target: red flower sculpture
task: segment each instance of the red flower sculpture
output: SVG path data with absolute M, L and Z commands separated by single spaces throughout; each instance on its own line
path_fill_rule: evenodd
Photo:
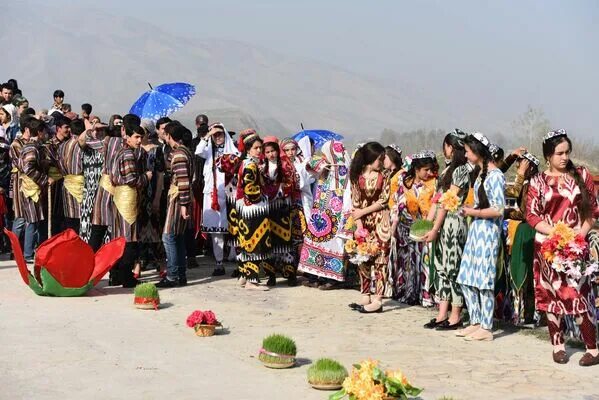
M 41 244 L 36 251 L 33 276 L 29 270 L 25 262 L 18 238 L 13 232 L 4 229 L 10 240 L 17 265 L 23 281 L 38 295 L 47 295 L 63 297 L 68 296 L 81 296 L 98 283 L 101 279 L 116 263 L 122 256 L 126 242 L 124 238 L 118 238 L 104 245 L 95 254 L 90 246 L 86 243 L 70 228 L 65 231 L 52 237 Z

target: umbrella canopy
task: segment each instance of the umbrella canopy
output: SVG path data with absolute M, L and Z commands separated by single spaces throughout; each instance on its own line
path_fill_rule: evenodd
M 331 131 L 325 130 L 302 130 L 302 131 L 292 136 L 292 139 L 298 141 L 304 137 L 308 137 L 312 139 L 314 143 L 315 150 L 320 149 L 324 143 L 330 140 L 341 140 L 345 137 L 337 133 Z
M 130 113 L 138 116 L 143 119 L 149 119 L 155 121 L 162 117 L 168 116 L 180 109 L 195 95 L 196 91 L 194 86 L 190 84 L 179 82 L 163 84 L 154 88 L 149 84 L 150 90 L 142 94 L 136 102 L 131 106 Z

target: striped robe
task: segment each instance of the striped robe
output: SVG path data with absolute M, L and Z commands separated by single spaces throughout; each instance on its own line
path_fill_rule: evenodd
M 110 180 L 114 186 L 126 185 L 138 190 L 146 186 L 148 182 L 147 176 L 145 175 L 138 162 L 139 158 L 134 150 L 125 143 L 118 151 L 112 163 L 110 174 Z M 138 225 L 136 221 L 131 224 L 127 222 L 119 212 L 113 200 L 113 237 L 124 237 L 129 242 L 136 242 L 138 239 Z M 138 194 L 136 208 L 139 204 L 140 197 Z
M 63 176 L 70 175 L 83 175 L 82 157 L 83 153 L 81 148 L 79 145 L 77 136 L 72 136 L 71 138 L 61 143 L 58 148 L 58 152 L 59 170 Z M 61 188 L 61 192 L 63 207 L 63 213 L 64 217 L 69 218 L 79 219 L 81 215 L 81 205 L 71 193 L 66 188 L 64 183 Z
M 176 195 L 171 195 L 169 190 L 167 213 L 163 233 L 168 234 L 183 235 L 188 225 L 188 221 L 192 221 L 191 215 L 192 209 L 192 198 L 191 185 L 193 170 L 193 165 L 191 151 L 182 145 L 179 145 L 170 152 L 169 159 L 171 178 L 171 188 L 176 187 L 178 192 Z M 187 221 L 181 217 L 181 206 L 188 206 L 188 213 L 190 217 Z
M 46 141 L 40 149 L 40 154 L 48 164 L 48 168 L 54 168 L 60 172 L 59 151 L 59 147 L 69 139 L 61 140 L 54 136 Z M 55 179 L 55 183 L 53 184 L 51 189 L 52 195 L 52 211 L 53 219 L 63 217 L 63 198 L 62 194 L 63 188 L 63 179 Z
M 13 200 L 13 204 L 14 218 L 25 218 L 22 209 L 22 197 L 23 195 L 19 189 L 19 156 L 23 147 L 24 147 L 27 142 L 24 138 L 17 138 L 10 144 L 9 154 L 12 165 L 10 191 L 10 196 Z
M 45 211 L 44 206 L 46 202 L 45 196 L 47 188 L 48 176 L 42 169 L 40 164 L 41 146 L 36 142 L 26 144 L 20 152 L 18 164 L 19 174 L 24 175 L 30 178 L 40 187 L 41 191 L 40 197 L 38 202 L 34 202 L 31 198 L 27 198 L 21 192 L 20 203 L 21 210 L 26 221 L 30 223 L 35 223 L 45 219 Z
M 102 170 L 102 175 L 109 175 L 115 160 L 116 153 L 122 148 L 124 142 L 121 137 L 106 137 L 102 140 L 88 140 L 86 144 L 91 150 L 102 152 L 104 156 L 104 164 Z M 92 225 L 110 226 L 113 222 L 113 209 L 112 194 L 107 191 L 100 185 L 99 185 L 95 199 L 92 215 Z

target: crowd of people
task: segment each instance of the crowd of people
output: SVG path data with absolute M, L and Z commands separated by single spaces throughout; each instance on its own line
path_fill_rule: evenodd
M 350 152 L 341 140 L 329 140 L 317 149 L 308 135 L 300 140 L 261 135 L 251 128 L 235 134 L 219 122 L 210 124 L 207 115 L 197 115 L 194 134 L 180 122 L 166 117 L 151 122 L 132 114 L 111 116 L 107 124 L 92 114 L 92 104 L 83 104 L 78 115 L 64 102 L 65 92 L 56 89 L 50 110 L 33 110 L 13 79 L 1 86 L 0 131 L 0 210 L 4 215 L 3 222 L 20 238 L 27 262 L 33 262 L 36 247 L 50 236 L 72 228 L 97 251 L 110 238 L 123 237 L 128 241 L 122 258 L 110 272 L 109 285 L 136 286 L 142 270 L 153 266 L 162 272 L 158 287 L 186 286 L 188 268 L 195 267 L 195 254 L 209 248 L 215 259 L 213 276 L 226 275 L 224 260 L 237 262 L 232 274 L 245 289 L 265 291 L 276 285 L 280 274 L 289 286 L 296 286 L 300 275 L 302 285 L 327 290 L 351 286 L 353 273 L 358 275 L 360 295 L 349 307 L 363 314 L 382 312 L 385 297 L 407 304 L 438 307 L 438 315 L 423 325 L 427 330 L 452 331 L 467 340 L 492 341 L 494 318 L 506 316 L 518 323 L 545 315 L 556 363 L 568 362 L 563 336 L 568 321 L 574 322 L 587 349 L 580 365 L 598 365 L 594 287 L 590 276 L 575 284 L 549 264 L 540 246 L 558 221 L 566 223 L 597 249 L 599 241 L 591 230 L 599 214 L 591 173 L 571 161 L 572 143 L 565 130 L 547 132 L 542 144 L 545 169 L 541 171 L 541 160 L 521 147 L 504 158 L 503 150 L 482 133 L 452 130 L 439 143 L 445 162 L 440 168 L 435 151 L 425 150 L 405 157 L 397 144 L 363 143 Z M 354 239 L 366 240 L 377 248 L 377 252 L 353 265 L 348 242 Z M 432 221 L 433 227 L 420 241 L 410 235 L 411 226 L 418 220 Z M 456 194 L 459 210 L 448 211 L 439 200 L 450 191 Z M 503 174 L 515 164 L 516 182 L 507 185 Z M 470 320 L 464 324 L 465 309 Z

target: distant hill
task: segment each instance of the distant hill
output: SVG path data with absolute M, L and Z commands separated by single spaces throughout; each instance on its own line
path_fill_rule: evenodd
M 185 81 L 195 85 L 198 93 L 179 115 L 184 123 L 191 123 L 194 114 L 205 113 L 213 120 L 226 120 L 236 131 L 253 124 L 265 133 L 283 135 L 299 131 L 302 121 L 306 128 L 318 128 L 336 131 L 351 137 L 377 137 L 384 128 L 400 131 L 421 128 L 477 127 L 482 130 L 497 131 L 502 129 L 503 123 L 477 110 L 470 110 L 468 115 L 455 104 L 448 104 L 421 90 L 404 78 L 405 84 L 399 85 L 376 81 L 321 62 L 285 56 L 269 50 L 230 40 L 199 40 L 175 36 L 150 23 L 133 19 L 80 8 L 74 3 L 73 7 L 59 8 L 14 0 L 3 7 L 0 46 L 7 51 L 0 67 L 0 79 L 16 78 L 34 108 L 50 107 L 52 91 L 61 87 L 66 93 L 66 99 L 77 111 L 82 102 L 92 102 L 95 112 L 105 117 L 113 113 L 126 113 L 133 102 L 147 87 L 147 82 L 157 85 L 164 82 Z M 385 62 L 383 58 L 372 62 Z

